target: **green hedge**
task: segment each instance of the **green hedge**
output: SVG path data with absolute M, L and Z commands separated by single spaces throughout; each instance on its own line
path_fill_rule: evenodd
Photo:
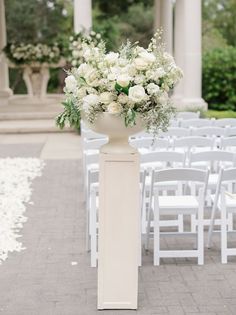
M 226 47 L 228 48 L 216 49 L 206 53 L 203 57 L 203 97 L 208 103 L 210 109 L 221 110 L 236 110 L 236 47 Z

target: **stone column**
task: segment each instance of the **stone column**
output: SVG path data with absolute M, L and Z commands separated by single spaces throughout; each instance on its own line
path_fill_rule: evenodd
M 176 0 L 175 17 L 175 53 L 176 63 L 181 67 L 184 72 L 184 77 L 182 81 L 175 91 L 175 96 L 179 103 L 178 105 L 184 108 L 197 107 L 201 107 L 206 108 L 207 106 L 201 95 L 202 91 L 202 55 L 201 44 L 202 40 L 201 23 L 202 19 L 201 4 L 201 0 Z
M 173 52 L 173 5 L 172 0 L 155 0 L 154 10 L 155 14 L 154 25 L 154 31 L 161 27 L 163 30 L 163 41 L 166 45 L 166 49 L 171 55 Z
M 0 106 L 2 105 L 6 105 L 8 102 L 9 97 L 12 95 L 12 91 L 9 87 L 9 80 L 8 67 L 5 55 L 2 53 L 2 49 L 5 47 L 6 43 L 6 28 L 5 13 L 4 0 L 0 0 Z
M 183 48 L 184 50 L 185 44 L 185 25 L 183 17 L 184 15 L 184 11 L 185 5 L 184 7 L 185 1 L 183 0 L 177 0 L 175 5 L 174 16 L 174 55 L 176 63 L 184 72 L 185 62 L 185 58 Z M 175 89 L 173 98 L 177 105 L 182 102 L 184 91 L 184 79 L 182 79 L 178 84 Z
M 74 29 L 75 33 L 77 33 L 84 29 L 85 30 L 87 31 L 91 29 L 92 25 L 92 0 L 74 0 Z

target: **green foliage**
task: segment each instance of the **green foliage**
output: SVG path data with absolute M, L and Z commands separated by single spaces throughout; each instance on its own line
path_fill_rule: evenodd
M 236 118 L 236 111 L 219 111 L 213 110 L 209 110 L 205 112 L 205 117 L 210 118 L 214 118 L 218 119 L 223 118 Z
M 227 110 L 236 110 L 236 48 L 232 47 L 228 47 L 227 49 L 216 49 L 211 51 L 204 54 L 203 59 L 203 97 L 208 103 L 210 109 Z
M 132 126 L 136 125 L 136 113 L 133 109 L 129 109 L 126 113 L 125 118 L 125 126 L 128 127 L 128 126 L 132 127 Z
M 93 23 L 95 31 L 101 33 L 103 38 L 107 43 L 107 50 L 117 50 L 122 43 L 126 43 L 127 38 L 132 42 L 138 41 L 141 46 L 147 47 L 148 44 L 153 34 L 153 19 L 154 21 L 153 8 L 149 5 L 145 4 L 140 1 L 133 1 L 137 3 L 130 5 L 124 10 L 113 12 L 113 14 L 106 14 L 106 11 L 101 11 L 99 6 L 96 6 L 93 13 Z M 152 1 L 149 1 L 149 4 L 152 4 Z M 111 3 L 111 1 L 107 1 L 107 3 Z
M 121 22 L 119 26 L 121 34 L 121 42 L 126 42 L 127 38 L 134 42 L 138 41 L 142 47 L 147 47 L 153 35 L 153 30 L 154 16 L 152 7 L 146 7 L 143 2 L 135 5 L 130 6 L 127 12 L 120 17 Z
M 153 5 L 153 0 L 144 0 L 146 1 L 140 0 L 114 0 L 110 1 L 106 0 L 94 0 L 94 2 L 99 8 L 103 14 L 107 16 L 122 15 L 122 14 L 127 12 L 129 8 L 133 6 L 134 4 L 141 3 L 145 4 L 145 8 L 146 7 Z
M 65 127 L 67 121 L 69 123 L 70 127 L 72 127 L 78 130 L 80 130 L 80 111 L 72 99 L 67 99 L 66 101 L 62 102 L 63 107 L 64 105 L 64 110 L 61 114 L 60 113 L 56 119 L 56 123 L 59 128 L 62 129 Z
M 203 6 L 203 36 L 206 37 L 207 33 L 209 34 L 208 38 L 211 40 L 210 34 L 214 34 L 215 31 L 220 34 L 217 35 L 220 44 L 222 37 L 226 41 L 228 45 L 236 46 L 236 0 L 202 0 Z M 217 46 L 220 47 L 222 46 Z
M 37 42 L 50 43 L 54 42 L 58 35 L 65 33 L 70 34 L 73 28 L 72 11 L 72 6 L 68 1 L 50 0 L 11 0 L 9 1 L 5 1 L 6 9 L 7 30 L 8 36 L 8 41 L 12 42 L 39 43 Z

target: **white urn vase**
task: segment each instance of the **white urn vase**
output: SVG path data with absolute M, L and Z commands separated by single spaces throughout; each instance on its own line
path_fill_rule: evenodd
M 124 118 L 118 114 L 113 114 L 106 112 L 102 112 L 104 113 L 99 114 L 93 124 L 88 122 L 84 113 L 82 114 L 82 118 L 85 123 L 89 128 L 95 132 L 106 135 L 109 137 L 108 143 L 102 146 L 100 150 L 101 153 L 112 153 L 116 154 L 127 153 L 133 153 L 137 152 L 137 149 L 133 147 L 129 144 L 129 136 L 130 136 L 142 131 L 144 128 L 143 122 L 139 116 L 137 116 L 136 123 L 134 126 L 130 127 L 130 126 L 126 127 L 125 125 Z

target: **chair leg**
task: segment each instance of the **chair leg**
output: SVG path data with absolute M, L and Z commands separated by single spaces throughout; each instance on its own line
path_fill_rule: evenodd
M 90 216 L 90 212 L 89 208 L 86 208 L 86 251 L 89 252 L 91 248 L 90 247 L 90 219 L 91 221 Z
M 151 205 L 149 205 L 147 219 L 146 237 L 145 246 L 145 250 L 148 250 L 149 248 L 150 231 L 151 223 Z
M 196 221 L 196 215 L 194 214 L 192 215 L 191 216 L 191 231 L 192 233 L 196 233 L 196 224 L 197 226 Z
M 154 265 L 160 266 L 160 219 L 159 206 L 158 208 L 155 204 L 154 207 L 155 207 L 154 212 Z M 156 205 L 156 202 L 155 203 Z
M 226 264 L 227 262 L 227 219 L 226 210 L 227 209 L 223 208 L 221 210 L 221 260 L 222 264 Z
M 183 233 L 183 215 L 181 214 L 179 215 L 178 216 L 178 232 Z
M 198 214 L 198 238 L 197 236 L 198 244 L 198 263 L 199 265 L 203 265 L 204 263 L 204 223 L 203 212 L 204 210 L 203 201 L 199 207 Z
M 234 214 L 230 213 L 228 215 L 228 231 L 233 231 L 233 215 Z
M 212 237 L 214 226 L 215 219 L 216 207 L 215 203 L 214 203 L 212 208 L 210 222 L 208 230 L 207 248 L 210 248 L 211 246 Z

